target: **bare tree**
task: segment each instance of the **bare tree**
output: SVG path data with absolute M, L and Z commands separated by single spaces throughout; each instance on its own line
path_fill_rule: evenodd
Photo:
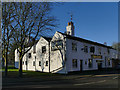
M 14 9 L 12 5 L 12 3 L 2 3 L 2 36 L 3 34 L 2 39 L 2 44 L 3 42 L 2 47 L 2 56 L 5 62 L 5 76 L 7 76 L 8 61 L 8 54 L 9 46 L 11 42 L 10 39 L 12 38 L 13 32 L 11 28 L 11 24 L 15 21 L 11 18 L 13 18 L 14 14 L 13 15 Z
M 14 26 L 17 26 L 14 28 L 15 27 L 11 28 L 15 31 L 13 35 L 14 35 L 14 39 L 16 43 L 16 47 L 18 52 L 19 52 L 19 75 L 21 78 L 22 74 L 22 59 L 25 54 L 31 49 L 34 44 L 35 41 L 37 37 L 41 35 L 40 31 L 41 32 L 47 30 L 53 30 L 51 29 L 57 25 L 54 24 L 55 18 L 51 16 L 49 16 L 49 13 L 51 9 L 50 5 L 51 3 L 44 2 L 34 3 L 28 2 L 30 3 L 26 2 L 22 2 L 18 3 L 13 3 L 14 8 L 15 10 L 14 14 L 16 15 L 13 17 L 15 21 Z M 29 46 L 29 43 L 30 42 L 32 41 L 33 43 Z M 27 50 L 24 49 L 27 48 L 28 45 L 29 47 Z

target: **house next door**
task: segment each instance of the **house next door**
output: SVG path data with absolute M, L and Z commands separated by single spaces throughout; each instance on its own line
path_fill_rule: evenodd
M 80 71 L 82 71 L 83 67 L 83 60 L 80 60 Z

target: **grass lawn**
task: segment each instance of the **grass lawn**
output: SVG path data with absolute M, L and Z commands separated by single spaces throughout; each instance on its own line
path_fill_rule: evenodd
M 36 71 L 38 72 L 34 71 L 29 71 L 23 70 L 23 77 L 34 77 L 47 76 L 59 76 L 61 74 L 56 74 L 48 73 L 40 72 Z M 19 69 L 14 68 L 14 66 L 8 66 L 8 77 L 18 77 L 19 75 Z M 2 70 L 2 74 L 4 78 L 4 74 L 5 68 L 1 68 L 3 69 L 0 69 L 1 72 Z

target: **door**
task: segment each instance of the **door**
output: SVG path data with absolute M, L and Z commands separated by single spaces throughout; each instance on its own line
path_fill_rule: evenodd
M 102 68 L 102 63 L 98 63 L 98 70 L 101 70 Z
M 80 60 L 80 71 L 82 71 L 83 67 L 83 60 Z

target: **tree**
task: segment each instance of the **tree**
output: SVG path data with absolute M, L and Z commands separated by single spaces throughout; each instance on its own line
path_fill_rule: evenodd
M 13 33 L 12 29 L 11 28 L 11 24 L 15 21 L 11 18 L 13 18 L 14 14 L 13 15 L 14 9 L 12 5 L 12 3 L 2 3 L 2 36 L 3 34 L 2 39 L 2 56 L 5 62 L 5 76 L 7 76 L 7 72 L 8 62 L 8 52 L 10 51 L 8 51 L 10 43 L 12 42 L 10 41 L 12 37 Z
M 120 42 L 116 43 L 115 41 L 112 45 L 112 47 L 118 51 L 118 57 L 120 63 Z
M 112 45 L 113 48 L 119 51 L 120 51 L 120 43 L 118 43 L 114 42 Z
M 49 16 L 49 13 L 51 9 L 51 3 L 43 2 L 36 3 L 26 2 L 21 2 L 19 3 L 13 3 L 13 6 L 15 10 L 14 14 L 15 16 L 13 18 L 15 21 L 14 25 L 12 26 L 11 26 L 14 31 L 14 37 L 13 37 L 16 44 L 17 51 L 19 52 L 19 76 L 22 77 L 22 59 L 25 54 L 31 49 L 34 44 L 35 40 L 42 34 L 40 32 L 47 30 L 53 30 L 51 29 L 57 25 L 54 24 L 55 18 L 51 16 Z M 30 46 L 29 45 L 30 42 L 33 42 Z M 13 26 L 16 26 L 15 29 Z M 28 48 L 26 51 L 25 48 Z M 28 46 L 30 47 L 27 47 Z

